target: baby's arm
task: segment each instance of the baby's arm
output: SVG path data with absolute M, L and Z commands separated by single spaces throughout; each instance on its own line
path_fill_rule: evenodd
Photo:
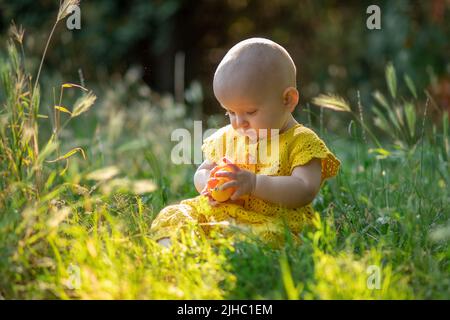
M 194 175 L 194 184 L 198 192 L 201 193 L 205 187 L 207 182 L 209 178 L 210 172 L 216 165 L 216 163 L 212 162 L 207 159 L 198 167 L 198 168 L 195 174 Z
M 289 208 L 301 207 L 311 203 L 319 191 L 321 182 L 321 163 L 320 159 L 315 158 L 303 166 L 295 167 L 291 176 L 278 176 L 256 175 L 256 183 L 253 195 L 267 201 L 282 204 Z

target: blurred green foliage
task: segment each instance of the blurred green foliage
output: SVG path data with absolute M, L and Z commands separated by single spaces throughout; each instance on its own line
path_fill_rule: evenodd
M 77 68 L 83 69 L 86 80 L 90 82 L 106 82 L 113 73 L 124 73 L 131 66 L 141 66 L 143 79 L 155 90 L 174 92 L 174 57 L 177 52 L 185 52 L 185 69 L 186 85 L 198 79 L 204 88 L 205 103 L 203 110 L 209 114 L 221 110 L 212 95 L 211 80 L 215 68 L 225 53 L 232 45 L 245 38 L 259 36 L 270 38 L 286 47 L 293 57 L 298 67 L 298 81 L 302 95 L 302 105 L 320 92 L 334 92 L 356 101 L 356 88 L 360 89 L 363 102 L 370 98 L 370 88 L 384 86 L 384 68 L 389 61 L 393 62 L 399 72 L 408 74 L 419 87 L 438 86 L 449 74 L 450 3 L 444 0 L 420 1 L 376 1 L 381 9 L 382 30 L 370 30 L 366 29 L 367 8 L 372 2 L 366 1 L 306 0 L 302 1 L 288 0 L 261 1 L 249 0 L 188 1 L 184 0 L 150 0 L 118 1 L 98 0 L 81 2 L 82 29 L 70 31 L 63 26 L 58 27 L 56 42 L 64 44 L 53 47 L 46 62 L 47 68 L 60 70 L 65 76 L 65 80 L 78 80 Z M 0 4 L 0 31 L 3 42 L 11 19 L 22 25 L 27 29 L 26 50 L 34 56 L 41 52 L 58 2 L 49 0 L 22 0 Z

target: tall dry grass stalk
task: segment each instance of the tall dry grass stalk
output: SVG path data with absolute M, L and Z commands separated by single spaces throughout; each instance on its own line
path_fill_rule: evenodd
M 87 111 L 96 100 L 96 96 L 85 88 L 77 84 L 67 83 L 61 86 L 59 105 L 54 107 L 54 128 L 52 137 L 40 152 L 38 140 L 39 131 L 37 119 L 45 117 L 39 114 L 40 97 L 39 80 L 46 54 L 57 25 L 70 13 L 70 7 L 79 4 L 79 0 L 66 0 L 60 4 L 56 20 L 48 37 L 40 62 L 36 78 L 33 85 L 30 75 L 25 71 L 25 56 L 23 48 L 24 30 L 21 26 L 18 27 L 13 23 L 10 29 L 11 40 L 15 40 L 19 44 L 22 51 L 22 56 L 19 60 L 16 47 L 12 41 L 8 46 L 10 63 L 1 68 L 3 84 L 5 88 L 6 103 L 5 107 L 10 118 L 5 121 L 11 122 L 2 132 L 2 141 L 1 148 L 9 158 L 10 169 L 17 182 L 34 178 L 34 191 L 38 197 L 44 185 L 42 167 L 46 157 L 56 149 L 57 153 L 57 161 L 65 160 L 78 151 L 84 156 L 84 151 L 79 148 L 74 148 L 60 157 L 59 150 L 58 134 L 61 128 L 60 123 L 60 112 L 66 112 L 71 115 L 64 125 L 71 119 Z M 67 88 L 77 88 L 89 92 L 78 100 L 72 112 L 62 106 L 63 91 Z
M 358 89 L 357 94 L 358 104 L 358 108 L 361 124 L 364 125 L 363 108 L 361 102 L 360 92 Z M 365 130 L 362 130 L 362 134 L 364 142 L 367 143 L 367 139 L 366 137 Z
M 323 120 L 323 109 L 329 109 L 334 111 L 343 112 L 347 112 L 353 115 L 354 119 L 360 124 L 363 129 L 363 131 L 367 131 L 373 140 L 376 145 L 380 148 L 382 147 L 379 141 L 376 137 L 364 122 L 362 115 L 362 110 L 360 105 L 358 106 L 360 109 L 358 114 L 351 109 L 349 104 L 346 100 L 339 96 L 334 94 L 322 94 L 317 97 L 313 98 L 312 103 L 317 106 L 321 107 L 320 112 L 320 126 L 322 132 Z M 359 98 L 359 91 L 358 93 L 358 100 Z
M 351 108 L 350 108 L 348 103 L 341 97 L 337 95 L 331 95 L 333 94 L 325 95 L 327 94 L 322 94 L 317 97 L 313 98 L 312 103 L 321 107 L 329 109 L 336 111 L 347 112 L 351 112 Z
M 64 0 L 62 3 L 60 0 L 60 4 L 56 20 L 52 28 L 47 40 L 41 59 L 36 78 L 34 84 L 32 94 L 32 102 L 35 101 L 36 94 L 38 86 L 39 80 L 43 65 L 49 45 L 58 24 L 61 21 L 69 14 L 68 9 L 73 5 L 79 5 L 79 0 Z M 38 142 L 37 135 L 34 138 L 34 147 L 37 156 L 39 153 Z M 55 120 L 55 128 L 57 128 L 57 123 L 59 123 Z M 39 176 L 42 174 L 38 171 L 37 174 Z M 59 117 L 59 114 L 55 114 L 55 117 Z M 59 154 L 59 148 L 58 151 Z M 38 184 L 41 185 L 41 183 Z
M 63 19 L 68 15 L 67 11 L 70 6 L 75 5 L 79 5 L 79 0 L 63 0 L 65 1 L 61 4 L 60 2 L 60 5 L 57 17 L 47 40 L 42 57 L 40 63 L 35 81 L 33 93 L 34 93 L 38 84 L 39 79 L 43 64 L 48 48 L 50 42 L 52 38 L 57 25 Z

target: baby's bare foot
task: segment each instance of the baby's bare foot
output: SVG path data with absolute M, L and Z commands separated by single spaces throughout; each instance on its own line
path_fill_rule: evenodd
M 166 237 L 167 238 L 163 238 L 157 241 L 157 243 L 164 247 L 169 248 L 171 245 L 171 241 L 170 239 Z

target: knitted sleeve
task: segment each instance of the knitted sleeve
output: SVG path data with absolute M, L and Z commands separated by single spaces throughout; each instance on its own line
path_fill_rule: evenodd
M 296 166 L 305 165 L 314 158 L 321 159 L 322 171 L 322 180 L 332 177 L 337 175 L 340 165 L 340 161 L 335 156 L 327 147 L 324 142 L 320 139 L 314 131 L 306 127 L 303 126 L 295 130 L 291 143 L 289 145 L 289 153 L 290 175 Z

